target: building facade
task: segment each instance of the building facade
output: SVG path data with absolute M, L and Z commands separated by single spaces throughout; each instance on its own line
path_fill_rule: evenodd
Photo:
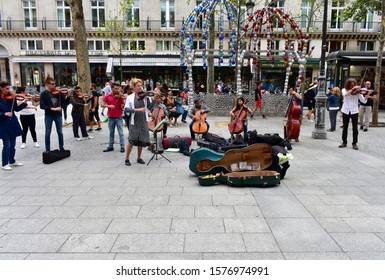
M 168 84 L 172 88 L 182 88 L 186 79 L 185 67 L 180 67 L 179 48 L 179 34 L 184 20 L 201 1 L 171 0 L 134 0 L 132 5 L 127 10 L 121 7 L 118 0 L 83 0 L 83 8 L 85 16 L 92 82 L 101 87 L 108 79 L 125 80 L 134 77 L 142 78 L 151 84 L 157 81 Z M 60 85 L 73 86 L 77 84 L 75 43 L 72 28 L 70 7 L 64 0 L 0 0 L 0 72 L 1 80 L 8 80 L 14 85 L 25 85 L 31 87 L 41 86 L 48 75 L 53 76 Z M 344 22 L 340 16 L 344 9 L 344 1 L 329 1 L 328 30 L 328 52 L 343 50 L 376 50 L 379 24 L 379 17 L 375 14 L 370 14 L 364 22 L 360 23 L 350 21 Z M 303 31 L 311 36 L 309 45 L 315 47 L 311 57 L 308 62 L 308 80 L 317 75 L 321 53 L 322 6 L 311 21 L 306 17 L 311 13 L 310 1 L 294 0 L 296 1 L 276 1 L 275 5 L 294 17 Z M 276 65 L 261 65 L 261 78 L 268 87 L 278 87 L 284 79 L 285 71 L 284 64 L 277 61 Z M 232 83 L 235 79 L 234 67 L 215 67 L 215 80 Z M 206 73 L 198 59 L 194 69 L 194 82 L 202 84 L 206 84 Z M 253 77 L 245 60 L 241 78 L 245 84 Z M 276 49 L 284 49 L 284 42 L 276 41 Z M 197 32 L 196 47 L 200 46 L 200 36 Z M 254 1 L 256 5 L 254 11 L 261 7 L 260 1 Z M 216 44 L 218 44 L 219 32 L 216 28 Z M 225 31 L 225 41 L 228 37 L 229 31 Z M 244 17 L 245 6 L 240 15 Z M 362 69 L 354 69 L 359 74 Z M 296 74 L 294 67 L 292 76 Z

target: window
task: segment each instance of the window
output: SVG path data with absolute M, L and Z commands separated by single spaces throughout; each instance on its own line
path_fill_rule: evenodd
M 196 24 L 196 28 L 201 29 L 203 28 L 204 15 L 202 13 L 199 18 L 199 20 Z M 196 6 L 199 6 L 202 2 L 202 0 L 197 0 L 196 2 Z
M 75 50 L 75 47 L 74 40 L 53 40 L 54 50 L 61 50 L 65 51 L 70 50 Z
M 347 42 L 345 41 L 330 41 L 329 44 L 329 48 L 328 52 L 332 52 L 342 50 L 346 50 L 347 48 Z
M 163 41 L 156 41 L 156 51 L 170 51 L 177 50 L 177 49 L 176 45 L 175 47 L 173 41 L 167 40 Z
M 110 41 L 108 40 L 88 40 L 88 50 L 91 51 L 106 51 L 110 49 Z
M 105 25 L 105 10 L 104 6 L 105 6 L 104 0 L 91 0 L 91 7 L 92 23 L 92 27 L 95 28 L 104 27 Z
M 194 40 L 193 45 L 194 49 L 196 50 L 203 49 L 203 41 L 200 41 Z
M 171 28 L 175 27 L 175 0 L 161 0 L 161 27 L 168 28 L 173 27 Z
M 20 40 L 20 50 L 43 50 L 43 41 L 41 40 Z
M 24 20 L 25 24 L 25 28 L 37 28 L 37 24 L 36 5 L 36 1 L 34 0 L 28 0 L 26 1 L 24 0 L 22 4 L 23 4 Z
M 130 9 L 128 9 L 127 14 L 127 27 L 139 27 L 139 0 L 135 0 L 131 5 Z
M 311 1 L 302 1 L 301 12 L 301 28 L 313 27 L 314 25 L 314 14 L 312 19 L 311 17 L 310 19 L 311 5 L 312 7 Z
M 122 44 L 122 50 L 132 51 L 137 50 L 145 50 L 145 41 L 143 40 L 133 40 L 131 41 L 123 41 Z
M 279 1 L 273 2 L 272 0 L 272 3 L 268 4 L 272 7 L 280 8 L 281 11 L 284 12 L 284 9 L 285 1 Z M 281 28 L 284 27 L 280 25 L 278 19 L 275 17 L 273 17 L 274 20 L 273 24 L 275 28 Z
M 374 49 L 374 41 L 360 41 L 360 51 L 373 51 Z
M 331 28 L 334 29 L 339 29 L 343 28 L 343 23 L 342 18 L 344 7 L 344 0 L 334 0 L 333 2 L 332 0 L 331 17 Z
M 373 12 L 369 11 L 368 12 L 366 17 L 361 23 L 361 29 L 364 30 L 373 30 Z
M 58 28 L 71 28 L 71 16 L 70 7 L 68 3 L 63 0 L 64 1 L 57 1 L 57 12 L 58 24 Z

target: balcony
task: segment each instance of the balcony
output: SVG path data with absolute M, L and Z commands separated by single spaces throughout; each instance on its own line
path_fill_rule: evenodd
M 72 26 L 71 21 L 67 21 L 39 19 L 27 21 L 21 20 L 14 20 L 9 18 L 0 22 L 0 36 L 6 34 L 9 36 L 15 35 L 19 36 L 23 34 L 30 34 L 34 32 L 38 34 L 50 33 L 54 32 L 55 34 L 60 33 L 64 34 L 68 33 L 72 34 Z M 183 20 L 179 20 L 171 22 L 169 21 L 152 20 L 148 19 L 133 23 L 124 22 L 126 32 L 137 32 L 145 34 L 149 32 L 154 33 L 154 32 L 159 33 L 179 32 L 182 28 Z M 363 28 L 362 23 L 351 21 L 338 24 L 328 24 L 328 35 L 333 34 L 349 34 L 357 36 L 367 35 L 374 36 L 379 34 L 381 23 L 379 22 L 374 22 L 366 23 L 366 28 Z M 304 32 L 313 35 L 321 34 L 322 28 L 322 21 L 315 21 L 307 30 L 306 26 L 307 22 L 303 22 L 297 21 L 298 25 Z M 106 22 L 88 20 L 84 22 L 88 33 L 94 33 L 106 31 L 105 28 Z M 230 33 L 227 21 L 223 26 L 226 34 Z M 123 22 L 119 22 L 114 24 L 117 26 L 116 30 L 119 30 L 118 26 Z M 216 31 L 219 31 L 219 25 L 217 21 L 216 26 Z M 275 28 L 276 31 L 282 30 L 278 25 Z M 109 22 L 108 26 L 113 26 L 114 22 Z M 200 31 L 200 26 L 197 26 L 195 30 Z M 262 28 L 263 33 L 267 31 Z

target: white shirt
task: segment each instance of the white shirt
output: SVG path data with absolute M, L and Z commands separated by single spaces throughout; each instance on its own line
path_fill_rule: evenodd
M 104 95 L 106 96 L 111 94 L 112 92 L 111 86 L 109 85 L 108 85 L 104 88 L 103 89 Z
M 350 91 L 348 94 L 348 92 L 344 87 L 342 90 L 343 100 L 343 104 L 341 110 L 342 113 L 347 114 L 358 114 L 359 112 L 358 103 L 359 99 L 364 105 L 367 101 L 362 94 L 352 95 L 350 95 Z

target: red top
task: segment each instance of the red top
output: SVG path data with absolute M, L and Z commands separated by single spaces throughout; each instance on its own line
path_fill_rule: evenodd
M 120 96 L 117 100 L 111 93 L 111 95 L 107 95 L 103 97 L 103 101 L 109 105 L 113 105 L 116 107 L 114 108 L 108 108 L 108 117 L 113 118 L 122 118 L 122 108 L 123 106 L 124 108 L 125 100 L 121 97 Z

